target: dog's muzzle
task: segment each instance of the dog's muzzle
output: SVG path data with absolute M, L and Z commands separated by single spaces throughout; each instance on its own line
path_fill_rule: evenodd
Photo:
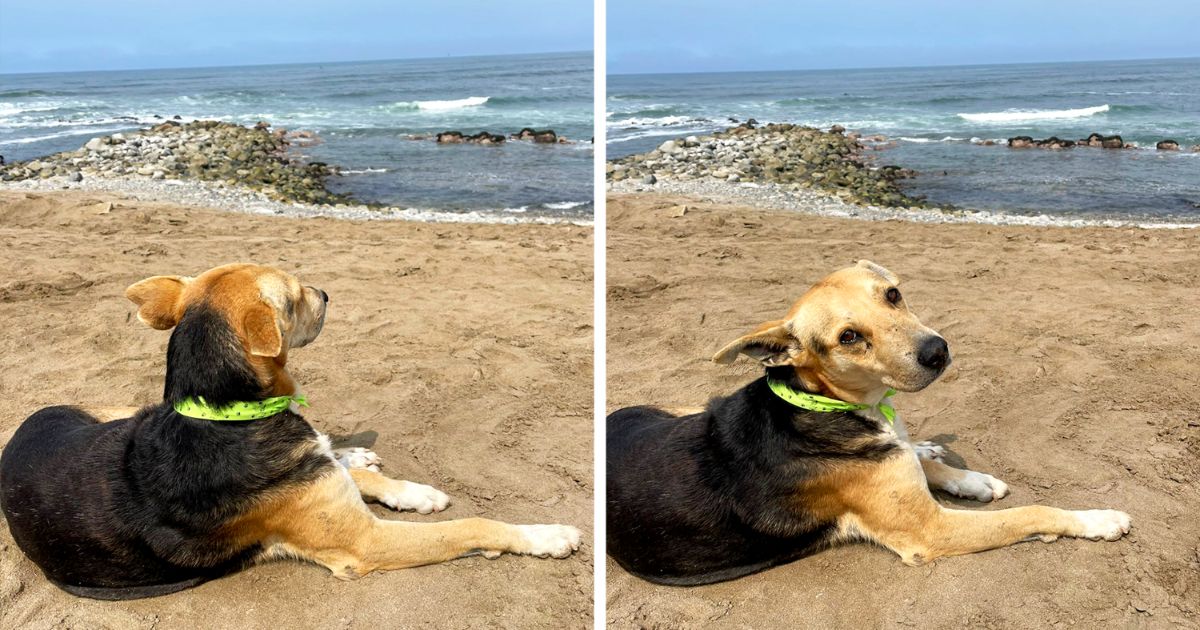
M 948 366 L 951 361 L 950 353 L 947 342 L 939 336 L 932 336 L 927 338 L 922 342 L 918 351 L 917 361 L 919 365 L 927 369 L 940 373 Z

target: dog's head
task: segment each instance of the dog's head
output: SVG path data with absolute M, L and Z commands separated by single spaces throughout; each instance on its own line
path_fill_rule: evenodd
M 274 268 L 250 264 L 231 264 L 212 269 L 196 277 L 156 276 L 137 282 L 126 289 L 125 295 L 138 306 L 137 318 L 154 329 L 165 330 L 180 326 L 176 334 L 183 333 L 183 322 L 196 321 L 194 336 L 231 337 L 227 345 L 223 339 L 205 339 L 190 345 L 197 346 L 211 342 L 213 353 L 224 352 L 229 345 L 236 344 L 264 390 L 289 394 L 294 387 L 283 368 L 289 349 L 305 346 L 316 338 L 323 328 L 329 296 L 322 290 L 303 285 L 293 276 Z M 212 321 L 219 318 L 220 333 L 216 333 Z
M 939 377 L 951 360 L 947 343 L 939 334 L 922 324 L 912 312 L 898 288 L 899 277 L 879 265 L 863 260 L 856 265 L 833 273 L 807 291 L 791 308 L 784 319 L 767 322 L 723 348 L 712 359 L 719 363 L 730 363 L 741 353 L 761 361 L 766 367 L 790 367 L 805 390 L 853 402 L 875 403 L 888 388 L 911 392 L 923 389 Z

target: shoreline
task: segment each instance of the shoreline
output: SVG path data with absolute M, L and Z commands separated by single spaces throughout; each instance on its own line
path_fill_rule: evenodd
M 91 178 L 78 182 L 72 182 L 63 177 L 0 182 L 0 191 L 49 193 L 58 192 L 91 192 L 126 196 L 139 201 L 174 204 L 185 207 L 252 215 L 297 218 L 329 218 L 348 221 L 405 221 L 419 223 L 513 225 L 567 225 L 592 228 L 594 221 L 540 216 L 503 216 L 498 209 L 495 214 L 474 210 L 458 212 L 449 210 L 389 207 L 376 207 L 366 204 L 327 205 L 282 202 L 271 199 L 264 194 L 249 188 L 222 183 L 191 180 L 158 180 L 134 176 L 126 176 L 118 178 Z
M 945 210 L 905 207 L 888 207 L 854 204 L 842 200 L 835 195 L 807 189 L 792 191 L 770 183 L 733 183 L 716 180 L 699 180 L 658 179 L 654 185 L 627 180 L 606 183 L 606 191 L 609 196 L 659 195 L 665 197 L 675 196 L 692 197 L 700 202 L 747 206 L 762 211 L 848 219 L 873 222 L 898 221 L 927 224 L 971 224 L 1007 226 L 1085 228 L 1092 227 L 1115 228 L 1133 228 L 1151 230 L 1183 230 L 1200 228 L 1200 221 L 1192 223 L 1058 217 L 1045 214 L 1031 215 L 985 210 Z

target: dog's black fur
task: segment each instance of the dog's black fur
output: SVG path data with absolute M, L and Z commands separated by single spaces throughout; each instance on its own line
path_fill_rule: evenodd
M 337 465 L 328 457 L 298 447 L 314 440 L 315 432 L 301 416 L 287 411 L 255 421 L 205 421 L 177 415 L 172 403 L 189 396 L 202 396 L 212 404 L 265 398 L 230 325 L 214 310 L 198 304 L 188 309 L 170 337 L 164 402 L 144 408 L 131 418 L 103 423 L 75 407 L 49 407 L 34 414 L 22 424 L 0 456 L 0 504 L 18 547 L 57 585 L 73 594 L 102 599 L 132 599 L 174 592 L 239 569 L 261 551 L 258 547 L 236 548 L 223 538 L 222 527 L 254 505 L 265 493 L 314 480 Z
M 608 553 L 629 572 L 652 582 L 675 585 L 699 585 L 737 578 L 820 551 L 833 542 L 834 522 L 823 522 L 805 511 L 795 495 L 799 486 L 829 466 L 852 460 L 880 461 L 900 447 L 893 440 L 869 441 L 869 446 L 854 448 L 851 443 L 886 432 L 881 424 L 851 413 L 826 413 L 801 410 L 776 397 L 763 376 L 728 397 L 713 399 L 703 413 L 679 418 L 653 407 L 632 407 L 619 410 L 607 417 L 607 509 Z M 790 367 L 769 368 L 768 375 L 801 388 Z

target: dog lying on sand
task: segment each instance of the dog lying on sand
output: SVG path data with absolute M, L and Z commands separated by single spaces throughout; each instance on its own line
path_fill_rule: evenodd
M 985 502 L 1006 496 L 1008 486 L 991 475 L 953 468 L 941 462 L 944 450 L 930 443 L 912 445 L 891 401 L 895 391 L 920 392 L 938 378 L 952 361 L 946 341 L 910 312 L 893 273 L 867 260 L 826 277 L 801 297 L 783 319 L 765 323 L 718 351 L 713 361 L 727 364 L 743 354 L 762 363 L 766 374 L 728 397 L 714 398 L 706 409 L 682 416 L 653 407 L 630 407 L 613 412 L 607 419 L 607 552 L 629 572 L 655 583 L 697 585 L 738 578 L 849 541 L 871 541 L 896 552 L 905 564 L 919 565 L 941 557 L 971 553 L 1033 539 L 1050 542 L 1061 536 L 1113 541 L 1130 531 L 1130 516 L 1115 510 L 1070 511 L 1038 505 L 993 511 L 969 511 L 945 508 L 932 497 L 929 487 Z
M 321 564 L 339 578 L 352 579 L 370 572 L 438 563 L 476 552 L 492 559 L 505 552 L 563 559 L 580 547 L 580 531 L 564 525 L 514 525 L 478 518 L 429 523 L 377 519 L 363 501 L 375 501 L 394 509 L 429 513 L 447 508 L 449 497 L 430 486 L 387 478 L 378 472 L 378 457 L 363 448 L 334 453 L 327 437 L 315 431 L 297 411 L 306 402 L 286 368 L 289 352 L 313 342 L 323 328 L 329 296 L 278 270 L 246 263 L 217 267 L 197 277 L 156 276 L 129 286 L 125 295 L 138 306 L 137 319 L 158 330 L 171 329 L 163 402 L 137 410 L 61 406 L 42 409 L 24 421 L 0 456 L 0 505 L 18 546 L 56 585 L 73 594 L 102 599 L 134 599 L 182 590 L 265 559 L 294 558 Z

